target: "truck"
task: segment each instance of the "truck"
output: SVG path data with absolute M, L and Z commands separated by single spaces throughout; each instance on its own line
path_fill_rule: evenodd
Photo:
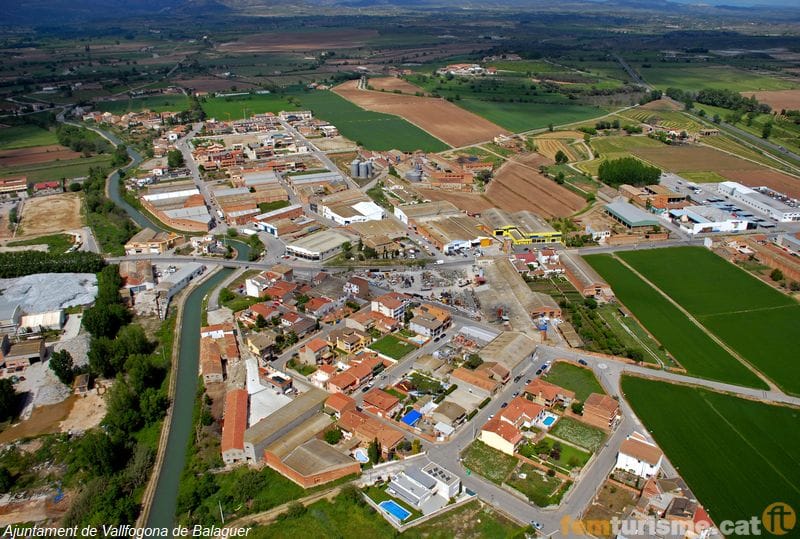
M 439 265 L 440 265 L 444 264 L 444 260 L 442 259 L 438 259 L 440 260 L 436 260 L 436 264 Z

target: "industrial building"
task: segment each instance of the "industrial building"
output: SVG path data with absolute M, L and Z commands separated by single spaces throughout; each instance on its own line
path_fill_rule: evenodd
M 146 254 L 163 254 L 175 246 L 177 241 L 182 237 L 172 232 L 157 231 L 149 228 L 144 228 L 133 236 L 125 245 L 125 251 L 127 255 Z
M 681 209 L 668 210 L 668 217 L 685 232 L 691 234 L 740 232 L 757 228 L 757 223 L 736 216 L 725 210 L 710 206 L 688 206 Z
M 787 222 L 800 221 L 800 206 L 790 199 L 765 187 L 754 189 L 745 186 L 736 182 L 727 181 L 719 183 L 717 188 L 718 192 L 759 211 L 774 220 L 780 222 Z
M 149 187 L 147 193 L 141 197 L 142 205 L 162 222 L 175 229 L 189 231 L 207 231 L 212 219 L 205 205 L 204 199 L 192 180 L 171 182 Z
M 509 238 L 514 245 L 521 245 L 562 242 L 562 234 L 538 216 L 527 210 L 512 213 L 496 208 L 491 208 L 481 213 L 481 217 L 486 231 L 495 237 Z
M 372 161 L 366 160 L 360 160 L 357 158 L 351 162 L 350 167 L 350 173 L 351 177 L 356 178 L 367 179 L 371 178 L 374 172 L 373 168 L 374 166 Z
M 576 254 L 570 254 L 565 252 L 560 255 L 559 259 L 565 270 L 565 275 L 570 282 L 580 293 L 586 297 L 595 297 L 607 301 L 613 298 L 614 294 L 610 286 L 583 258 Z
M 665 210 L 682 208 L 688 204 L 687 195 L 675 192 L 664 186 L 656 184 L 640 187 L 624 184 L 619 187 L 620 194 L 627 198 L 632 202 L 643 207 L 651 207 L 660 210 Z
M 660 224 L 657 217 L 629 203 L 619 200 L 605 205 L 604 207 L 605 211 L 611 218 L 632 230 L 639 230 L 647 228 L 651 228 Z
M 329 229 L 306 236 L 287 244 L 286 249 L 287 254 L 308 260 L 315 260 L 322 261 L 331 258 L 340 252 L 344 243 L 351 241 L 351 238 L 333 230 Z
M 446 201 L 434 201 L 415 204 L 403 204 L 394 208 L 394 215 L 405 224 L 412 227 L 427 220 L 436 219 L 446 216 L 453 216 L 462 214 L 460 209 L 450 202 Z
M 480 245 L 487 248 L 491 243 L 491 239 L 481 228 L 481 223 L 474 218 L 462 214 L 453 216 L 446 216 L 426 221 L 418 225 L 417 231 L 445 254 L 451 254 L 455 251 Z

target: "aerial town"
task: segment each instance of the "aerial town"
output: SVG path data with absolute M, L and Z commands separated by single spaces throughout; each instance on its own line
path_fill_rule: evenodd
M 327 3 L 318 14 L 304 1 L 274 9 L 263 2 L 168 3 L 174 19 L 162 20 L 142 1 L 101 16 L 82 0 L 70 8 L 50 2 L 11 8 L 0 48 L 0 522 L 4 537 L 423 537 L 494 538 L 577 537 L 701 539 L 755 535 L 797 537 L 800 496 L 800 373 L 797 360 L 800 303 L 800 10 L 789 4 L 763 8 L 689 5 L 615 7 L 600 1 L 575 29 L 563 20 L 589 3 L 554 7 L 507 3 L 487 8 L 487 24 L 429 2 L 376 4 Z

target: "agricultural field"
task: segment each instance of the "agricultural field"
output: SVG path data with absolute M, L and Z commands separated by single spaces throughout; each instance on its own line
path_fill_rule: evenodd
M 56 145 L 58 142 L 55 132 L 33 125 L 20 125 L 0 128 L 0 150 L 13 150 L 38 146 Z
M 455 147 L 465 146 L 488 140 L 499 134 L 508 133 L 504 129 L 476 115 L 460 110 L 453 104 L 440 98 L 420 97 L 383 92 L 358 90 L 358 81 L 349 81 L 338 86 L 334 90 L 337 94 L 364 109 L 394 115 L 403 118 L 448 144 Z
M 270 112 L 276 114 L 281 111 L 291 111 L 299 108 L 294 100 L 284 95 L 274 94 L 266 95 L 252 95 L 225 97 L 208 97 L 201 99 L 201 105 L 207 116 L 221 121 L 241 119 L 257 114 Z
M 620 257 L 636 269 L 693 315 L 705 326 L 785 390 L 800 395 L 800 367 L 794 337 L 800 316 L 800 303 L 704 248 L 696 247 L 676 247 L 666 253 L 653 250 L 620 253 Z M 670 264 L 664 264 L 665 256 L 669 258 Z
M 656 149 L 660 151 L 666 146 L 657 140 L 651 139 L 645 136 L 621 136 L 614 135 L 610 136 L 598 136 L 592 138 L 590 144 L 596 154 L 599 154 L 599 158 L 590 161 L 586 161 L 576 164 L 579 169 L 592 176 L 596 176 L 600 165 L 603 161 L 607 160 L 633 156 L 633 151 L 639 148 Z
M 642 324 L 689 373 L 697 376 L 750 387 L 767 388 L 766 384 L 746 367 L 722 348 L 697 326 L 690 321 L 681 311 L 617 260 L 609 255 L 589 255 L 584 258 L 611 286 L 620 302 L 624 304 Z
M 639 123 L 645 123 L 649 125 L 659 125 L 677 131 L 686 131 L 689 133 L 695 133 L 702 129 L 702 125 L 685 114 L 678 111 L 645 109 L 640 107 L 633 109 L 629 109 L 618 113 L 619 115 Z
M 398 77 L 381 77 L 377 78 L 370 78 L 368 81 L 368 86 L 377 91 L 394 92 L 398 92 L 406 94 L 414 94 L 418 92 L 424 92 L 424 89 L 414 85 Z
M 764 103 L 771 106 L 774 111 L 789 110 L 800 110 L 800 89 L 793 89 L 791 90 L 757 91 L 755 92 L 741 92 L 746 97 L 755 96 L 760 103 Z
M 606 433 L 600 429 L 590 426 L 579 421 L 568 417 L 562 417 L 550 432 L 552 436 L 562 439 L 584 448 L 592 452 L 597 451 L 604 441 L 606 437 Z
M 402 340 L 393 335 L 389 334 L 370 345 L 369 348 L 379 353 L 396 360 L 402 359 L 406 355 L 416 349 L 414 345 L 408 342 Z
M 796 507 L 800 504 L 800 488 L 797 481 L 797 471 L 800 464 L 800 429 L 796 429 L 800 412 L 795 408 L 771 405 L 697 388 L 625 376 L 621 385 L 625 397 L 692 490 L 714 521 L 748 519 L 752 516 L 760 516 L 767 505 L 778 500 Z
M 6 150 L 0 150 L 0 168 L 13 167 L 43 163 L 81 158 L 83 154 L 71 150 L 58 144 L 52 145 L 44 145 L 22 148 Z
M 566 361 L 556 361 L 547 372 L 545 379 L 546 381 L 572 391 L 576 393 L 576 399 L 583 402 L 592 393 L 597 393 L 604 394 L 605 392 L 595 376 L 591 369 L 582 367 Z
M 30 182 L 66 179 L 88 176 L 89 169 L 95 167 L 108 167 L 113 157 L 107 153 L 91 157 L 83 157 L 58 161 L 41 162 L 27 165 L 6 166 L 0 167 L 0 177 L 25 175 Z
M 569 161 L 576 161 L 585 158 L 586 153 L 586 149 L 578 150 L 574 147 L 578 144 L 583 145 L 583 133 L 575 131 L 557 131 L 540 134 L 534 137 L 538 153 L 550 159 L 555 160 L 555 156 L 558 151 L 562 151 L 568 157 Z
M 725 66 L 706 65 L 658 64 L 645 68 L 634 63 L 633 67 L 638 70 L 644 80 L 657 87 L 663 89 L 670 87 L 679 88 L 686 91 L 698 91 L 704 88 L 720 88 L 743 92 L 763 90 L 782 90 L 796 88 L 798 85 L 790 80 Z
M 414 125 L 397 116 L 364 110 L 340 96 L 330 91 L 315 91 L 302 93 L 296 96 L 300 107 L 312 110 L 315 115 L 330 122 L 337 127 L 342 135 L 373 150 L 384 150 L 397 149 L 405 151 L 421 150 L 435 152 L 447 149 L 447 145 Z
M 153 112 L 179 112 L 188 109 L 189 105 L 188 99 L 185 95 L 179 94 L 173 94 L 169 95 L 164 95 L 109 101 L 98 101 L 96 105 L 97 110 L 114 114 L 122 114 L 146 110 Z
M 587 105 L 507 102 L 497 102 L 481 101 L 473 99 L 464 99 L 456 101 L 457 105 L 486 119 L 512 132 L 521 132 L 545 128 L 550 125 L 563 126 L 604 115 L 606 111 L 602 108 Z

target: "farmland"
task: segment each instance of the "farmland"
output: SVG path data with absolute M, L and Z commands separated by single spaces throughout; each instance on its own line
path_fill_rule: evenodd
M 620 115 L 640 123 L 645 123 L 651 125 L 658 125 L 678 131 L 686 131 L 691 133 L 695 133 L 701 129 L 702 125 L 681 112 L 677 111 L 644 109 L 646 108 L 639 108 L 626 110 L 618 113 Z
M 793 340 L 794 329 L 800 319 L 800 305 L 793 299 L 770 287 L 743 270 L 705 249 L 697 247 L 670 248 L 668 254 L 657 250 L 622 253 L 619 256 L 685 308 L 710 330 L 787 391 L 800 395 L 800 365 Z M 666 255 L 671 264 L 663 264 Z M 692 269 L 680 272 L 681 268 Z
M 54 145 L 58 142 L 54 131 L 47 130 L 34 125 L 22 125 L 20 126 L 15 126 L 0 128 L 0 150 L 12 150 L 37 146 Z
M 800 89 L 794 89 L 792 90 L 758 91 L 754 92 L 742 92 L 746 97 L 755 96 L 760 103 L 765 103 L 771 106 L 773 110 L 780 111 L 784 109 L 789 110 L 800 110 Z
M 36 236 L 77 229 L 82 226 L 81 205 L 83 196 L 79 193 L 64 193 L 62 194 L 31 198 L 26 201 L 23 207 L 18 235 L 22 233 L 25 237 Z
M 492 139 L 496 135 L 507 132 L 500 127 L 476 115 L 460 110 L 453 104 L 443 99 L 396 94 L 389 92 L 377 92 L 365 90 L 358 90 L 358 81 L 349 81 L 333 89 L 336 93 L 351 102 L 367 110 L 400 116 L 450 145 L 456 147 L 468 145 Z
M 294 110 L 299 108 L 294 101 L 282 95 L 275 94 L 257 95 L 206 98 L 201 100 L 201 105 L 207 116 L 221 121 L 241 119 L 252 115 L 270 112 L 275 113 Z
M 704 88 L 723 88 L 742 92 L 762 90 L 779 90 L 796 88 L 797 84 L 788 80 L 725 66 L 716 66 L 712 65 L 694 66 L 675 64 L 665 64 L 646 68 L 634 65 L 645 80 L 657 87 L 664 89 L 671 87 L 679 88 L 685 90 L 697 91 Z
M 766 505 L 775 501 L 782 501 L 796 507 L 800 504 L 800 491 L 797 480 L 797 471 L 800 464 L 800 431 L 797 427 L 800 412 L 793 408 L 768 405 L 706 390 L 625 376 L 622 380 L 623 393 L 638 415 L 716 523 L 724 519 L 745 519 L 761 515 Z
M 618 299 L 631 310 L 634 315 L 645 327 L 690 374 L 745 386 L 766 388 L 765 384 L 753 373 L 722 348 L 697 326 L 687 319 L 681 311 L 617 260 L 608 255 L 591 255 L 585 257 L 586 261 L 611 285 Z
M 97 109 L 104 112 L 110 112 L 114 114 L 120 114 L 145 110 L 149 110 L 153 112 L 179 112 L 187 109 L 189 105 L 188 98 L 181 94 L 174 94 L 110 101 L 99 101 L 97 104 Z
M 0 167 L 0 176 L 14 176 L 23 175 L 27 177 L 29 181 L 41 181 L 67 179 L 87 176 L 91 167 L 106 167 L 110 164 L 112 157 L 106 153 L 92 157 L 83 157 L 61 161 L 57 160 L 24 165 L 6 166 Z

